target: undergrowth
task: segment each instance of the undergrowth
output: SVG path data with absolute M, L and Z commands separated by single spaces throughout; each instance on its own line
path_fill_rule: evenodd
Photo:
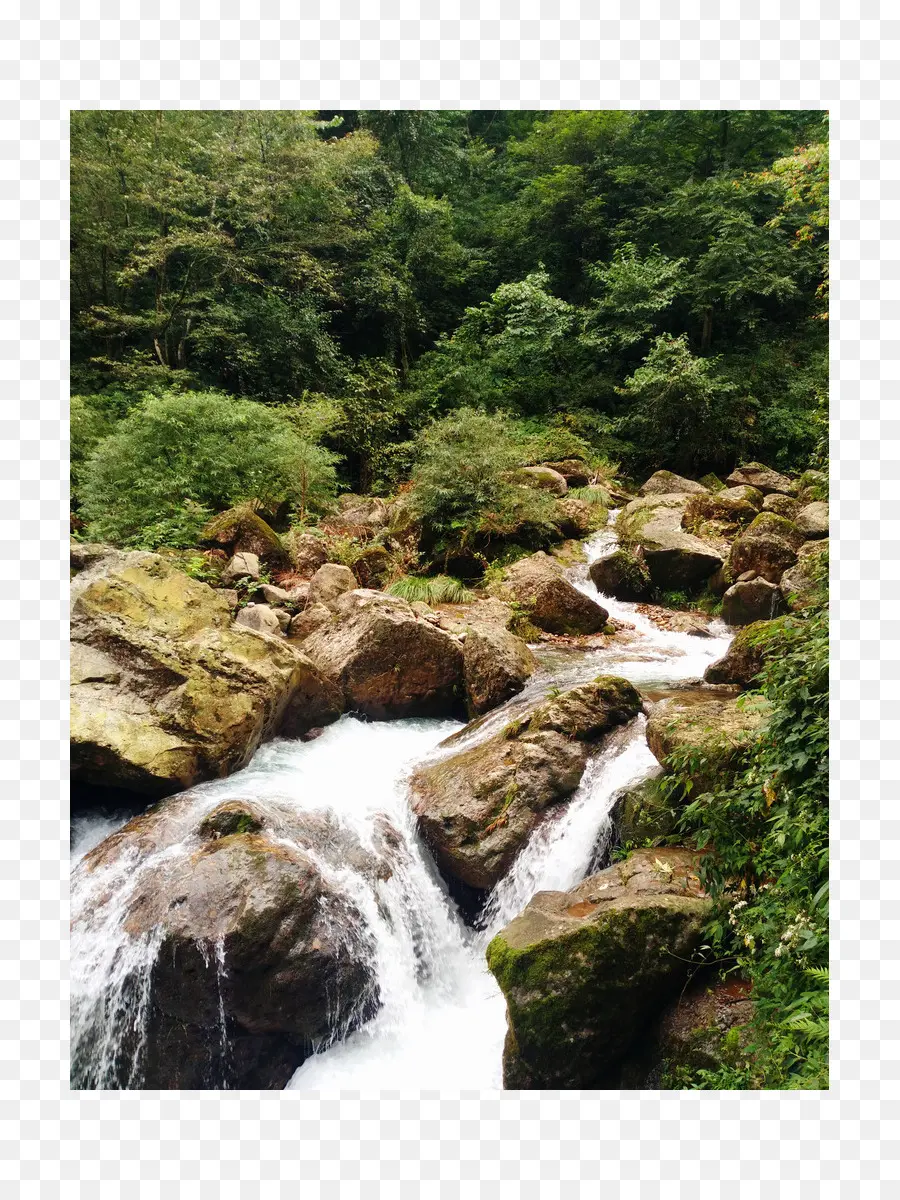
M 428 577 L 405 575 L 391 583 L 386 590 L 390 594 L 401 598 L 409 602 L 423 602 L 430 605 L 445 603 L 464 603 L 474 599 L 474 594 L 458 579 L 445 575 L 439 575 Z

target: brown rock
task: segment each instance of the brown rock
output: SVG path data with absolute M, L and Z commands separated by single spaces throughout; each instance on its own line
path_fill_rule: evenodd
M 536 668 L 535 659 L 525 642 L 511 633 L 498 622 L 470 626 L 466 633 L 463 652 L 464 676 L 470 711 L 473 715 L 482 714 L 502 704 L 521 691 Z
M 324 563 L 315 573 L 310 581 L 308 595 L 308 604 L 321 603 L 329 607 L 341 596 L 357 587 L 357 580 L 349 567 L 334 563 Z
M 757 462 L 753 462 L 736 468 L 728 477 L 726 482 L 732 486 L 749 485 L 766 494 L 778 492 L 790 495 L 796 493 L 796 485 L 787 477 Z
M 743 626 L 762 620 L 769 620 L 784 612 L 784 603 L 778 586 L 762 578 L 750 581 L 734 583 L 725 593 L 723 598 L 722 617 L 727 624 L 734 626 Z
M 525 609 L 534 625 L 548 632 L 558 634 L 588 634 L 601 631 L 607 623 L 608 611 L 575 588 L 564 576 L 564 568 L 547 554 L 539 553 L 517 562 L 507 569 L 501 589 L 502 598 L 513 601 Z
M 417 770 L 411 781 L 412 805 L 424 837 L 442 873 L 477 889 L 488 890 L 498 882 L 549 808 L 572 795 L 579 783 L 587 762 L 605 734 L 634 717 L 642 705 L 634 686 L 617 677 L 599 677 L 595 682 L 581 685 L 536 705 L 499 732 L 471 748 L 452 753 Z
M 666 470 L 661 470 L 654 473 L 638 490 L 638 496 L 642 497 L 656 495 L 683 494 L 708 494 L 709 490 L 702 484 Z

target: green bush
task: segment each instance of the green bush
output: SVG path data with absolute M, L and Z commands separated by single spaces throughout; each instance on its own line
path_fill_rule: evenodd
M 82 471 L 82 512 L 93 538 L 120 544 L 187 545 L 211 514 L 253 498 L 271 512 L 286 502 L 302 513 L 324 507 L 333 497 L 335 489 L 334 455 L 302 440 L 278 413 L 255 402 L 213 392 L 150 397 L 118 424 L 113 433 L 96 444 Z
M 693 1084 L 702 1087 L 827 1088 L 828 1082 L 828 611 L 822 596 L 816 605 L 776 623 L 764 636 L 772 641 L 758 686 L 773 708 L 751 752 L 747 766 L 726 789 L 696 797 L 683 811 L 680 828 L 705 850 L 700 875 L 719 907 L 710 929 L 712 946 L 720 956 L 731 956 L 735 969 L 751 980 L 756 1014 L 742 1066 L 697 1074 Z
M 427 427 L 419 437 L 417 460 L 410 499 L 413 510 L 422 520 L 426 543 L 435 551 L 448 555 L 467 550 L 481 551 L 492 542 L 502 543 L 511 537 L 520 544 L 537 546 L 560 538 L 554 522 L 556 506 L 554 497 L 542 490 L 516 485 L 509 476 L 521 460 L 520 449 L 509 422 L 502 416 L 463 408 Z

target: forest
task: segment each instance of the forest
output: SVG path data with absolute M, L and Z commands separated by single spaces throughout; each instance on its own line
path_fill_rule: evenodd
M 648 715 L 647 740 L 664 774 L 635 780 L 603 856 L 591 851 L 567 889 L 632 861 L 671 880 L 689 851 L 708 906 L 684 958 L 753 1007 L 727 1029 L 705 1019 L 655 1076 L 656 1086 L 699 1088 L 827 1088 L 828 1011 L 827 683 L 828 115 L 818 111 L 182 111 L 75 111 L 71 124 L 71 533 L 85 588 L 107 551 L 143 554 L 200 588 L 186 609 L 227 599 L 235 625 L 300 646 L 313 664 L 316 719 L 298 719 L 298 699 L 273 701 L 229 759 L 203 745 L 204 767 L 149 769 L 160 752 L 111 746 L 109 688 L 126 686 L 93 658 L 80 681 L 93 690 L 74 781 L 158 799 L 241 769 L 287 711 L 299 736 L 355 711 L 373 718 L 476 718 L 529 689 L 555 655 L 610 654 L 602 730 Z M 507 936 L 525 919 L 539 926 L 530 892 L 507 910 L 513 826 L 539 830 L 546 797 L 527 808 L 518 774 L 476 819 L 495 859 L 446 842 L 427 805 L 446 802 L 446 781 L 424 768 L 412 780 L 418 826 L 465 919 L 477 929 L 502 910 L 486 955 L 508 1004 L 505 1086 L 636 1086 L 638 1032 L 590 1076 L 558 1075 L 523 995 L 545 961 Z M 439 631 L 461 657 L 443 708 L 433 678 L 425 700 L 387 700 L 343 670 L 337 702 L 321 681 L 354 620 L 339 597 L 376 592 Z M 616 669 L 644 623 L 669 637 L 668 656 L 709 641 L 708 659 L 676 677 L 675 689 L 700 684 L 676 734 L 660 723 L 650 674 Z M 340 1029 L 294 1028 L 271 1076 L 280 1082 L 388 1006 L 383 980 L 350 1006 Z M 236 1001 L 225 1022 L 233 1082 L 166 1081 L 154 1050 L 139 1077 L 176 1086 L 273 1086 L 260 1065 L 276 1052 L 253 1044 L 253 1070 L 241 1076 L 236 1047 L 256 1026 Z M 105 627 L 81 640 L 125 672 L 159 651 L 142 633 L 139 653 Z M 557 737 L 561 725 L 547 710 L 572 694 L 555 678 L 526 736 Z M 134 683 L 126 714 L 147 728 L 163 693 Z M 551 616 L 536 603 L 564 567 L 577 585 Z M 80 1067 L 81 1086 L 128 1086 L 119 1047 L 107 1078 Z M 575 744 L 601 744 L 567 711 L 568 742 L 551 756 L 558 766 Z M 484 702 L 501 660 L 516 659 L 520 680 Z M 156 1043 L 172 1047 L 176 1008 L 158 1004 Z M 513 709 L 502 749 L 508 758 L 525 726 Z M 257 837 L 259 813 L 215 835 Z M 96 615 L 81 592 L 72 637 Z M 192 681 L 189 668 L 167 648 L 166 671 Z M 494 658 L 483 682 L 475 635 Z M 602 547 L 604 558 L 581 563 L 579 545 Z M 152 624 L 160 601 L 153 592 L 141 620 Z M 590 1047 L 598 1029 L 578 1009 Z M 502 633 L 489 623 L 505 604 Z

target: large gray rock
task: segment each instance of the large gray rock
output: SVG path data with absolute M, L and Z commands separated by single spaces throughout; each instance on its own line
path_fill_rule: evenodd
M 737 684 L 747 687 L 753 682 L 767 660 L 769 643 L 765 635 L 776 627 L 772 622 L 765 620 L 752 623 L 741 628 L 732 641 L 725 655 L 707 667 L 703 677 L 706 682 L 716 684 Z
M 672 698 L 660 702 L 654 706 L 647 724 L 647 740 L 649 748 L 664 768 L 671 768 L 675 761 L 693 780 L 692 796 L 715 789 L 718 784 L 724 784 L 744 764 L 746 752 L 758 735 L 765 709 L 762 701 L 754 702 L 753 706 L 745 706 L 736 699 L 712 700 L 699 702 L 683 701 Z
M 828 503 L 821 501 L 816 501 L 802 508 L 796 518 L 796 524 L 806 538 L 814 539 L 827 537 L 829 532 L 829 514 Z
M 315 573 L 310 580 L 308 594 L 308 604 L 321 603 L 330 607 L 343 595 L 357 588 L 357 581 L 351 569 L 341 564 L 324 563 Z
M 642 497 L 654 495 L 681 494 L 708 494 L 709 490 L 705 485 L 678 475 L 670 471 L 661 470 L 654 473 L 638 490 L 638 496 Z
M 347 708 L 377 719 L 417 716 L 452 716 L 464 712 L 463 650 L 457 639 L 416 616 L 409 605 L 399 598 L 359 588 L 334 601 L 334 619 L 309 634 L 302 647 L 317 668 L 341 689 Z
M 292 565 L 299 575 L 312 576 L 317 569 L 327 561 L 327 550 L 323 539 L 310 533 L 292 530 L 285 535 L 284 542 L 290 556 Z
M 703 939 L 703 928 L 713 908 L 698 882 L 696 854 L 678 847 L 637 850 L 626 860 L 584 880 L 569 892 L 539 892 L 516 918 L 495 937 L 487 949 L 487 961 L 507 1001 L 508 1033 L 504 1050 L 504 1086 L 508 1089 L 586 1089 L 611 1086 L 611 1075 L 627 1057 L 649 1022 L 681 991 L 691 971 L 690 961 Z
M 418 769 L 411 782 L 412 802 L 423 835 L 441 871 L 449 878 L 484 891 L 498 883 L 549 808 L 573 794 L 598 743 L 610 730 L 634 717 L 641 708 L 641 699 L 631 683 L 617 677 L 601 677 L 534 706 L 498 732 L 470 748 L 451 753 Z
M 474 715 L 482 714 L 502 704 L 521 691 L 536 668 L 536 661 L 525 643 L 498 623 L 472 624 L 466 632 L 463 654 L 464 676 L 470 711 Z
M 255 581 L 259 579 L 260 569 L 259 557 L 253 553 L 248 551 L 235 554 L 229 561 L 222 574 L 222 582 L 225 587 L 239 580 L 248 580 Z
M 616 525 L 623 547 L 633 550 L 640 546 L 654 585 L 663 590 L 695 587 L 706 580 L 723 564 L 724 552 L 682 528 L 682 521 L 690 495 L 684 493 L 645 496 L 630 502 L 619 515 Z
M 791 479 L 758 462 L 753 462 L 738 467 L 728 476 L 727 482 L 730 486 L 749 485 L 766 494 L 773 492 L 778 492 L 793 496 L 797 490 L 796 486 Z
M 288 636 L 294 640 L 302 640 L 321 627 L 330 623 L 332 619 L 332 612 L 323 604 L 317 603 L 309 605 L 292 619 L 288 631 Z
M 575 635 L 596 633 L 604 628 L 608 619 L 608 612 L 572 585 L 564 576 L 564 569 L 557 561 L 545 554 L 539 553 L 514 563 L 506 572 L 500 589 L 502 598 L 516 603 L 524 609 L 535 626 L 550 633 Z
M 239 611 L 235 619 L 235 624 L 271 636 L 279 636 L 281 632 L 281 625 L 275 612 L 268 605 L 260 604 L 253 604 L 247 606 Z
M 729 587 L 723 596 L 722 618 L 728 624 L 734 626 L 748 625 L 757 621 L 773 619 L 785 611 L 784 603 L 781 592 L 778 586 L 762 578 L 758 578 L 750 581 L 738 582 Z
M 77 576 L 72 586 L 71 774 L 75 780 L 162 796 L 245 766 L 261 741 L 282 731 L 291 737 L 335 719 L 343 709 L 341 693 L 297 648 L 232 623 L 232 610 L 222 594 L 172 568 L 160 556 L 137 553 L 109 556 Z
M 119 882 L 126 893 L 125 931 L 133 938 L 159 938 L 159 949 L 146 984 L 140 1078 L 119 1081 L 119 1086 L 158 1088 L 282 1087 L 316 1042 L 343 1035 L 375 1011 L 379 999 L 369 935 L 362 912 L 338 882 L 348 868 L 372 880 L 389 877 L 404 854 L 399 835 L 385 822 L 376 825 L 374 845 L 365 846 L 328 811 L 305 812 L 278 800 L 225 802 L 212 809 L 192 793 L 185 793 L 135 819 L 88 854 L 79 873 L 121 876 L 133 858 L 145 865 Z M 82 1086 L 110 1086 L 110 1081 L 93 1080 L 92 1045 L 74 1070 L 83 1072 Z M 75 912 L 76 922 L 96 922 L 97 912 Z M 100 913 L 111 894 L 100 892 Z M 130 1030 L 119 1030 L 127 1043 Z

